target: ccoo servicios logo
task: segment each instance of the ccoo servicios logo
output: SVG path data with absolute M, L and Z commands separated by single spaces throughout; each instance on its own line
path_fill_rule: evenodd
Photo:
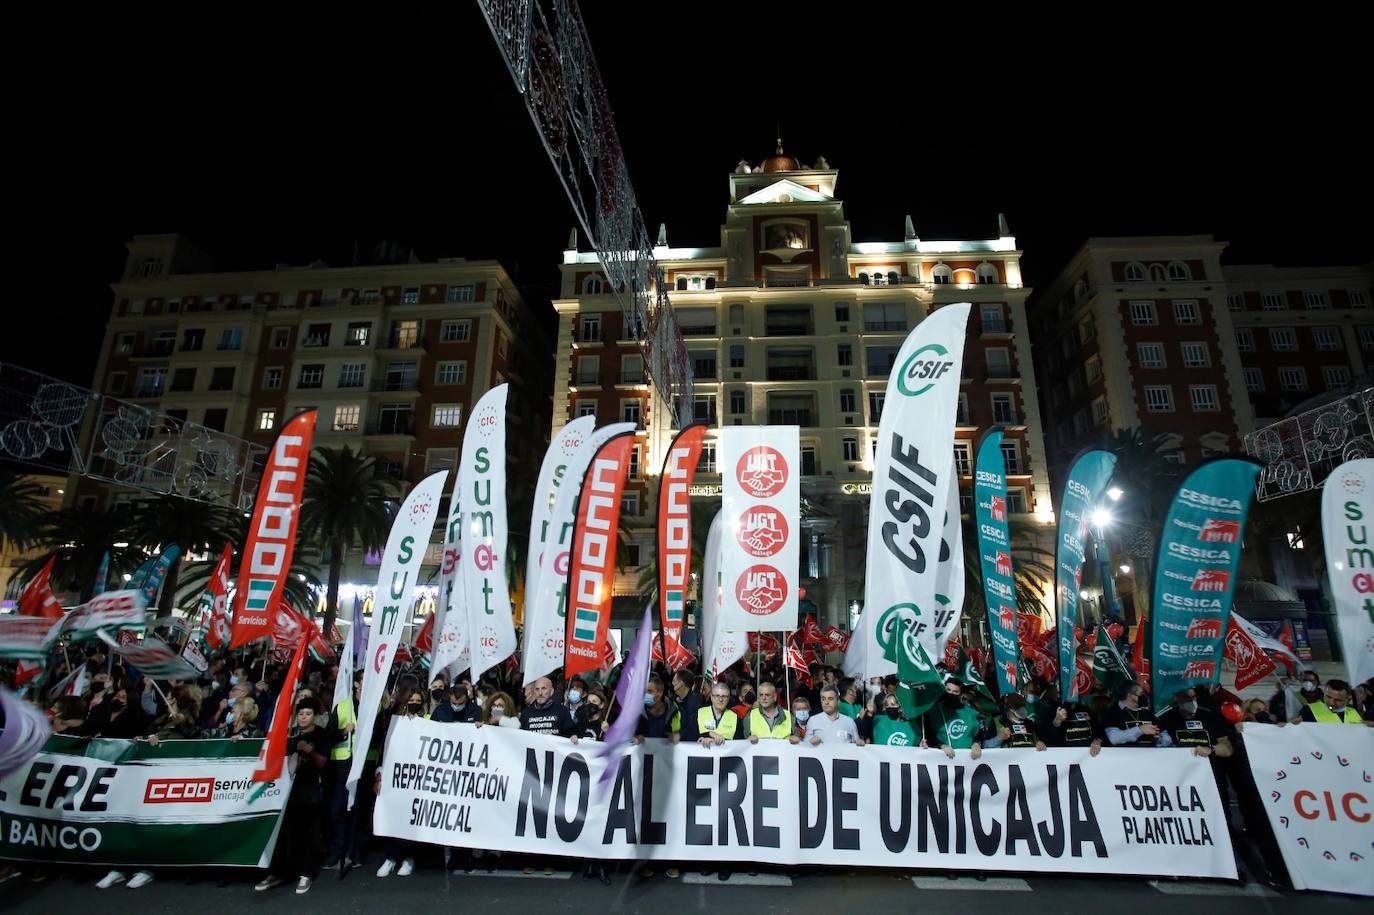
M 901 394 L 912 397 L 918 396 L 929 390 L 948 375 L 954 364 L 953 359 L 949 358 L 948 350 L 944 345 L 937 343 L 929 343 L 916 350 L 901 366 L 897 379 L 897 387 Z

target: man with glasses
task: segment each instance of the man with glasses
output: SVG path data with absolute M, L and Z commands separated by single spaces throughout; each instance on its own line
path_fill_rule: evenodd
M 739 716 L 729 707 L 730 689 L 724 682 L 717 682 L 712 685 L 709 697 L 709 705 L 700 708 L 696 714 L 696 725 L 700 744 L 704 747 L 719 746 L 727 740 L 732 740 L 738 738 L 739 724 Z
M 777 704 L 777 690 L 773 683 L 765 681 L 758 688 L 758 704 L 743 720 L 743 732 L 751 743 L 756 743 L 761 739 L 785 739 L 794 744 L 799 743 L 799 739 L 794 732 L 792 717 L 788 711 Z

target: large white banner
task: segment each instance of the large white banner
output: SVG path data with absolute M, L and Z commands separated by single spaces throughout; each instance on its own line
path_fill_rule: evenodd
M 1374 547 L 1371 543 L 1371 531 L 1374 527 L 1374 459 L 1365 458 L 1344 463 L 1331 472 L 1323 486 L 1322 503 L 1323 530 L 1330 586 L 1334 603 L 1340 640 L 1347 667 L 1349 681 L 1352 686 L 1374 677 Z
M 351 806 L 366 758 L 366 753 L 397 648 L 409 619 L 412 603 L 412 594 L 438 513 L 438 508 L 447 471 L 441 471 L 422 480 L 403 501 L 392 524 L 380 568 L 364 662 L 364 674 L 354 733 L 354 745 L 360 752 L 354 753 L 347 781 Z
M 1252 772 L 1294 887 L 1374 896 L 1374 735 L 1367 726 L 1306 723 L 1294 726 L 1258 725 L 1246 722 L 1243 737 Z
M 596 451 L 613 436 L 635 431 L 635 423 L 616 423 L 595 430 L 587 429 L 563 466 L 549 514 L 548 539 L 544 546 L 545 562 L 541 567 L 533 589 L 526 583 L 524 618 L 526 649 L 522 661 L 526 685 L 562 666 L 565 658 L 567 582 L 578 501 L 588 466 Z
M 469 667 L 470 657 L 467 626 L 468 622 L 458 579 L 458 562 L 461 550 L 461 478 L 455 475 L 445 527 L 444 546 L 436 604 L 430 676 L 431 683 L 441 674 L 448 674 L 452 679 Z
M 568 466 L 595 427 L 595 415 L 580 416 L 564 425 L 551 442 L 543 459 L 533 498 L 528 543 L 524 586 L 523 631 L 521 658 L 524 664 L 527 685 L 554 668 L 532 675 L 532 648 L 532 643 L 548 641 L 547 613 L 536 608 L 529 599 L 538 592 L 546 554 L 552 569 L 553 550 L 548 545 L 560 542 L 560 531 L 553 529 L 552 518 L 555 499 L 567 476 Z M 560 630 L 558 654 L 562 655 L 562 634 Z M 562 627 L 561 617 L 557 622 Z
M 506 569 L 506 549 L 508 541 L 506 481 L 506 402 L 509 386 L 504 383 L 489 390 L 475 405 L 464 436 L 459 471 L 459 486 L 461 490 L 461 548 L 455 573 L 468 616 L 468 639 L 472 680 L 511 655 L 517 647 Z
M 800 451 L 798 426 L 730 427 L 720 430 L 720 445 L 724 524 L 722 536 L 720 630 L 734 632 L 761 631 L 790 631 L 797 628 L 800 519 Z
M 874 463 L 867 551 L 865 602 L 862 625 L 853 637 L 864 641 L 855 657 L 862 657 L 867 677 L 896 673 L 896 663 L 883 657 L 889 641 L 894 638 L 914 658 L 918 642 L 932 659 L 940 656 L 938 633 L 945 630 L 953 611 L 936 601 L 938 560 L 943 532 L 943 509 L 953 468 L 953 442 L 969 303 L 943 305 L 919 323 L 900 348 L 888 380 Z
M 975 762 L 962 750 L 951 761 L 938 750 L 880 746 L 795 746 L 783 741 L 730 741 L 717 749 L 650 739 L 609 761 L 617 767 L 606 792 L 596 790 L 605 762 L 595 746 L 504 728 L 439 723 L 397 717 L 389 737 L 374 821 L 376 834 L 439 844 L 562 856 L 956 869 L 1044 871 L 1048 868 L 1094 873 L 1236 877 L 1229 835 L 1209 763 L 1187 750 L 1104 749 L 1096 759 L 1085 749 L 987 751 Z
M 720 627 L 721 583 L 720 569 L 722 541 L 725 526 L 723 510 L 715 515 L 708 530 L 703 561 L 703 576 L 700 595 L 699 630 L 704 673 L 714 679 L 745 654 L 747 647 L 747 634 L 726 632 Z
M 290 785 L 289 772 L 274 782 L 254 783 L 260 740 L 171 740 L 152 747 L 146 741 L 53 737 L 41 753 L 0 781 L 0 859 L 139 867 L 197 865 L 265 867 L 269 864 Z
M 959 484 L 957 474 L 951 472 L 949 482 L 937 571 L 935 597 L 938 605 L 949 612 L 936 636 L 936 649 L 942 654 L 948 639 L 958 632 L 967 584 L 965 574 L 961 507 L 959 499 Z

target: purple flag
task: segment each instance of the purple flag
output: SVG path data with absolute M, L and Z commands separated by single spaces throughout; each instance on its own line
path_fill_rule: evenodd
M 20 699 L 7 689 L 0 686 L 0 779 L 23 766 L 33 759 L 43 747 L 52 733 L 51 727 L 42 711 Z
M 650 672 L 653 635 L 654 605 L 650 604 L 646 609 L 631 650 L 625 662 L 616 688 L 615 697 L 620 707 L 620 714 L 607 730 L 601 752 L 607 763 L 599 781 L 599 788 L 610 782 L 618 768 L 617 759 L 634 736 L 644 708 L 644 697 Z

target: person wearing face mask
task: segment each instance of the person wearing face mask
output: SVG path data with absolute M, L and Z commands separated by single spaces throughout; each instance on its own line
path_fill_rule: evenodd
M 416 851 L 421 847 L 420 843 L 398 839 L 389 839 L 383 844 L 385 859 L 375 875 L 380 878 L 387 878 L 394 873 L 399 877 L 408 877 L 414 872 Z M 384 723 L 383 734 L 390 729 L 390 717 L 425 718 L 426 695 L 414 677 L 403 677 L 398 683 L 395 703 Z M 374 795 L 380 791 L 382 772 L 375 775 Z M 379 726 L 383 723 L 379 717 Z
M 858 718 L 865 708 L 861 692 L 862 688 L 860 682 L 852 679 L 847 679 L 840 684 L 839 690 L 840 700 L 837 707 L 839 712 L 849 717 L 857 722 Z
M 587 693 L 587 683 L 580 677 L 573 677 L 568 681 L 567 688 L 564 693 L 564 705 L 576 719 L 578 711 L 586 701 Z
M 798 696 L 793 699 L 792 706 L 792 714 L 794 725 L 794 733 L 800 740 L 805 740 L 807 732 L 807 727 L 811 712 L 811 705 L 809 699 L 804 696 Z
M 977 759 L 981 756 L 986 727 L 981 717 L 963 701 L 963 684 L 951 676 L 945 683 L 945 695 L 942 701 L 931 708 L 923 718 L 924 736 L 920 744 L 923 749 L 933 745 L 938 746 L 947 757 L 953 758 L 956 749 L 969 749 L 971 759 Z
M 256 884 L 255 891 L 266 891 L 296 879 L 296 894 L 301 895 L 309 891 L 318 875 L 323 854 L 322 824 L 325 804 L 324 783 L 329 736 L 315 721 L 321 710 L 318 701 L 312 696 L 298 700 L 296 707 L 296 727 L 288 738 L 287 766 L 292 776 L 292 783 L 269 876 Z
M 442 702 L 436 705 L 430 719 L 436 722 L 457 723 L 472 723 L 478 720 L 479 710 L 475 703 L 470 700 L 467 688 L 461 685 L 455 685 L 448 690 Z
M 648 679 L 644 696 L 644 711 L 639 720 L 635 738 L 637 743 L 646 738 L 671 738 L 674 733 L 673 720 L 677 712 L 675 703 L 668 697 L 662 681 L 656 674 Z
M 1365 724 L 1363 717 L 1351 704 L 1352 692 L 1348 683 L 1344 680 L 1332 679 L 1327 682 L 1321 702 L 1306 705 L 1302 710 L 1296 723 L 1305 722 L 1339 724 Z
M 742 682 L 738 687 L 738 701 L 732 708 L 738 718 L 742 721 L 752 710 L 756 702 L 755 690 L 752 684 Z
M 1036 722 L 1039 739 L 1047 745 L 1057 747 L 1074 747 L 1085 746 L 1089 748 L 1090 756 L 1096 757 L 1100 752 L 1103 744 L 1099 731 L 1098 720 L 1089 705 L 1079 702 L 1072 702 L 1065 704 L 1047 703 L 1044 715 Z M 1053 714 L 1048 713 L 1053 708 Z
M 552 681 L 547 677 L 539 677 L 532 686 L 532 700 L 519 714 L 519 725 L 522 729 L 534 733 L 565 737 L 574 733 L 575 723 L 571 714 L 565 706 L 555 701 Z
M 483 707 L 482 720 L 479 725 L 483 723 L 498 726 L 509 726 L 507 722 L 514 720 L 517 727 L 520 726 L 520 719 L 513 714 L 514 706 L 514 701 L 509 695 L 503 692 L 494 692 L 487 695 Z
M 575 743 L 581 740 L 600 741 L 609 724 L 605 718 L 606 697 L 603 689 L 597 685 L 589 689 L 589 694 L 581 703 L 575 715 L 575 733 L 569 738 Z
M 1320 678 L 1314 670 L 1303 670 L 1297 683 L 1291 677 L 1283 677 L 1279 679 L 1280 688 L 1269 701 L 1270 714 L 1277 721 L 1285 721 L 1298 724 L 1302 709 L 1309 705 L 1320 702 L 1323 698 L 1320 683 Z
M 1159 726 L 1149 706 L 1149 701 L 1142 687 L 1137 684 L 1131 683 L 1123 686 L 1118 703 L 1108 708 L 1103 718 L 1103 727 L 1109 743 L 1115 747 L 1168 747 L 1173 745 L 1173 736 Z
M 873 723 L 872 743 L 878 745 L 912 747 L 916 747 L 919 741 L 913 728 L 906 719 L 897 696 L 883 696 L 880 715 L 874 716 Z
M 699 737 L 697 721 L 699 711 L 706 703 L 701 683 L 688 668 L 674 673 L 671 681 L 673 697 L 678 707 L 678 718 L 674 732 L 675 738 L 687 741 L 696 741 Z
M 1020 749 L 1033 747 L 1038 751 L 1045 751 L 1048 747 L 1038 736 L 1033 722 L 1030 717 L 1029 704 L 1024 696 L 1014 693 L 1006 696 L 1003 701 L 1003 711 L 997 722 L 997 733 L 995 738 L 985 743 L 985 748 L 1015 748 Z

